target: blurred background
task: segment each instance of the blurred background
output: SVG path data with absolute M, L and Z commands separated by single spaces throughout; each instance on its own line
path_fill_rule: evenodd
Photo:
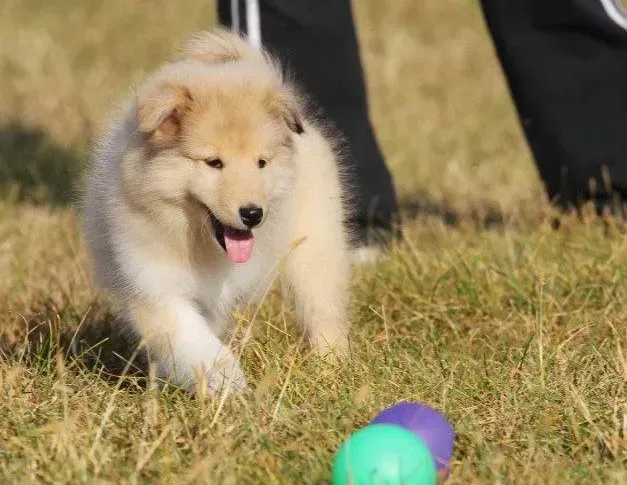
M 367 79 L 373 123 L 392 172 L 404 207 L 412 212 L 442 215 L 449 218 L 500 213 L 512 219 L 534 217 L 543 209 L 543 193 L 522 136 L 477 3 L 472 0 L 402 0 L 391 2 L 360 0 L 353 4 Z M 153 68 L 165 61 L 186 35 L 216 25 L 216 5 L 210 0 L 111 0 L 105 1 L 88 0 L 3 0 L 0 9 L 0 199 L 66 207 L 72 200 L 73 187 L 87 159 L 88 149 L 116 104 L 130 94 L 133 85 L 140 83 Z

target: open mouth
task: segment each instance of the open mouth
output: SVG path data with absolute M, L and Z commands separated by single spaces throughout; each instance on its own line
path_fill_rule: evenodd
M 209 208 L 204 204 L 202 204 L 204 209 L 208 212 L 216 240 L 225 251 L 228 257 L 232 262 L 239 263 L 246 263 L 252 256 L 254 237 L 251 230 L 244 230 L 235 228 L 225 224 L 217 218 Z

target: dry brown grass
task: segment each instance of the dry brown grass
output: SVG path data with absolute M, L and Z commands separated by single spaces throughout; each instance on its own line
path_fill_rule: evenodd
M 171 389 L 159 392 L 139 378 L 109 379 L 91 357 L 108 357 L 112 347 L 107 308 L 95 308 L 88 266 L 69 190 L 84 162 L 88 145 L 112 106 L 188 33 L 214 23 L 212 2 L 151 0 L 63 1 L 5 0 L 0 7 L 0 326 L 4 342 L 0 362 L 0 482 L 11 483 L 327 483 L 333 454 L 343 439 L 387 405 L 406 398 L 425 402 L 445 411 L 459 434 L 450 483 L 621 484 L 627 481 L 626 337 L 627 243 L 615 228 L 592 221 L 566 221 L 558 233 L 548 228 L 542 191 L 519 129 L 477 7 L 465 0 L 355 2 L 372 104 L 373 120 L 404 201 L 422 210 L 408 226 L 407 240 L 379 265 L 356 271 L 352 312 L 354 356 L 348 365 L 333 368 L 298 349 L 291 312 L 273 292 L 253 323 L 250 311 L 238 316 L 240 329 L 252 325 L 254 338 L 245 350 L 245 369 L 255 389 L 251 396 L 224 402 L 192 398 Z M 81 359 L 62 357 L 80 325 Z M 497 210 L 504 215 L 504 223 L 488 230 L 476 220 Z

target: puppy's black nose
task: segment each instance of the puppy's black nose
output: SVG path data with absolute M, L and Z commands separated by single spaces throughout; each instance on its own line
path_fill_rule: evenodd
M 263 210 L 262 208 L 252 204 L 246 206 L 240 207 L 239 211 L 240 217 L 242 221 L 247 227 L 251 228 L 257 226 L 261 221 L 263 217 Z

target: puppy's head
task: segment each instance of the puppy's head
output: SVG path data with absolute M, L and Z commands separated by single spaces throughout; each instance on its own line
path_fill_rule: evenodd
M 173 64 L 139 95 L 137 103 L 137 123 L 148 155 L 143 165 L 145 183 L 156 198 L 179 205 L 194 205 L 189 212 L 211 227 L 215 240 L 233 262 L 246 262 L 251 258 L 255 231 L 273 214 L 278 203 L 286 196 L 293 184 L 296 167 L 294 163 L 294 137 L 304 132 L 295 95 L 273 73 L 260 71 L 256 65 L 211 66 L 192 60 Z

